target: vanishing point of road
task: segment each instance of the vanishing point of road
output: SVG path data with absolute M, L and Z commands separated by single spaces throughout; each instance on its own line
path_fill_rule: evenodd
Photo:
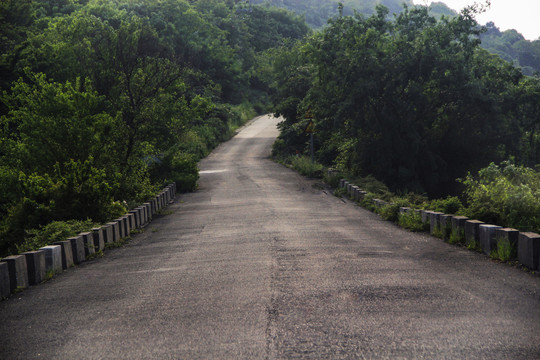
M 0 359 L 404 359 L 540 359 L 540 278 L 510 266 L 493 262 L 484 256 L 446 243 L 426 235 L 407 232 L 350 202 L 337 198 L 314 180 L 308 180 L 269 159 L 271 146 L 276 136 L 278 119 L 264 116 L 254 120 L 229 142 L 223 144 L 200 163 L 201 177 L 199 191 L 182 195 L 159 217 L 124 247 L 106 252 L 104 257 L 81 265 L 0 303 Z

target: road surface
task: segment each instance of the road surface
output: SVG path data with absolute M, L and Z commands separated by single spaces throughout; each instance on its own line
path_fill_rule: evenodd
M 376 215 L 334 196 L 312 180 L 307 180 L 267 158 L 277 133 L 277 119 L 261 116 L 200 163 L 201 175 L 199 191 L 179 197 L 166 214 L 154 220 L 142 234 L 138 234 L 125 247 L 107 252 L 104 257 L 82 265 L 0 303 L 0 359 L 540 359 L 540 278 L 426 235 L 410 233 L 382 220 Z

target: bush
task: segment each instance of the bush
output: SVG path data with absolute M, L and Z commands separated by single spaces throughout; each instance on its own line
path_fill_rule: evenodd
M 78 220 L 58 221 L 51 222 L 41 228 L 28 230 L 24 242 L 21 244 L 16 246 L 18 252 L 21 253 L 27 251 L 33 251 L 45 246 L 52 244 L 55 242 L 64 240 L 71 237 L 75 236 L 80 233 L 88 231 L 94 227 L 98 226 L 98 224 L 94 223 L 89 219 L 82 221 Z
M 340 173 L 336 172 L 331 172 L 329 173 L 325 173 L 323 176 L 323 181 L 329 185 L 333 188 L 338 188 L 339 186 L 339 182 L 342 177 L 342 175 Z
M 462 182 L 466 187 L 465 195 L 468 205 L 465 215 L 485 222 L 518 229 L 522 231 L 540 232 L 540 171 L 516 165 L 509 162 L 504 162 L 499 166 L 492 163 L 488 167 L 481 169 L 476 178 L 469 174 Z
M 402 198 L 392 198 L 390 204 L 383 206 L 379 211 L 380 215 L 384 220 L 391 221 L 397 224 L 399 220 L 400 208 L 403 207 L 407 207 L 410 205 L 406 199 Z
M 15 169 L 11 168 L 7 166 L 0 166 L 0 215 L 5 215 L 10 207 L 19 200 L 22 191 L 21 186 L 19 179 L 19 172 Z
M 373 212 L 376 212 L 377 209 L 373 201 L 373 200 L 378 197 L 375 194 L 368 192 L 364 197 L 362 201 L 361 202 L 361 206 Z
M 465 237 L 463 229 L 459 230 L 452 228 L 450 232 L 449 239 L 449 243 L 452 244 L 465 244 Z
M 428 208 L 433 211 L 441 212 L 445 214 L 456 214 L 460 213 L 463 209 L 463 205 L 459 198 L 450 196 L 445 199 L 436 199 L 431 201 L 427 207 Z
M 91 158 L 83 162 L 71 160 L 61 166 L 56 164 L 54 171 L 54 184 L 50 191 L 52 205 L 56 219 L 76 219 L 80 220 L 90 218 L 98 222 L 104 222 L 111 218 L 114 214 L 113 207 L 113 192 L 104 169 L 99 169 L 93 166 L 93 159 Z M 49 189 L 44 189 L 45 193 Z
M 177 189 L 180 192 L 194 191 L 197 187 L 197 183 L 199 176 L 197 164 L 192 155 L 181 152 L 177 152 L 172 156 L 170 164 L 170 172 L 171 180 L 176 183 Z
M 388 204 L 390 205 L 386 205 L 379 209 L 379 213 L 384 220 L 395 222 L 398 222 L 399 212 L 399 208 L 400 206 L 396 204 Z
M 515 246 L 510 242 L 508 238 L 501 237 L 497 237 L 496 240 L 497 244 L 497 248 L 491 253 L 492 257 L 506 262 L 515 259 L 517 256 L 517 250 Z
M 309 157 L 305 156 L 289 156 L 288 161 L 292 167 L 302 175 L 314 178 L 321 178 L 323 174 L 323 165 L 317 163 L 313 163 Z
M 426 224 L 422 222 L 421 214 L 415 211 L 409 211 L 404 213 L 400 213 L 398 219 L 398 224 L 402 227 L 411 231 L 418 232 L 425 231 L 429 230 L 429 223 L 427 227 Z

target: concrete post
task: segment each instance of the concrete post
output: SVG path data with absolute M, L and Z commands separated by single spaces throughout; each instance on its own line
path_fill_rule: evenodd
M 439 216 L 444 214 L 440 212 L 431 211 L 430 213 L 429 211 L 430 230 L 430 234 L 433 235 L 437 235 L 440 230 Z
M 71 246 L 71 240 L 66 240 L 62 241 L 56 242 L 53 244 L 61 246 L 62 264 L 62 268 L 65 270 L 74 265 L 72 244 Z
M 119 241 L 120 241 L 120 231 L 118 222 L 114 221 L 106 224 L 111 227 L 112 238 L 112 242 L 115 243 Z
M 480 244 L 479 227 L 482 224 L 484 224 L 484 222 L 476 220 L 467 220 L 465 223 L 465 241 L 466 245 L 470 248 L 478 248 Z
M 429 210 L 421 210 L 421 215 L 422 223 L 426 223 L 430 221 L 430 214 L 433 212 Z
M 540 235 L 535 233 L 529 232 L 525 233 L 520 233 L 518 241 L 518 259 L 522 264 L 526 266 L 532 270 L 539 270 L 540 254 Z
M 113 228 L 111 224 L 109 223 L 102 226 L 103 232 L 104 242 L 105 244 L 114 243 L 113 230 Z
M 450 236 L 451 230 L 451 223 L 452 215 L 445 214 L 441 214 L 440 216 L 439 214 L 438 221 L 439 227 L 442 232 L 443 238 L 444 240 L 448 240 Z
M 45 254 L 45 265 L 46 269 L 45 269 L 47 273 L 51 271 L 54 273 L 62 273 L 62 250 L 61 246 L 57 245 L 51 245 L 40 248 Z
M 161 204 L 160 197 L 158 194 L 155 198 L 156 204 L 157 205 L 156 208 L 156 212 L 159 212 L 160 211 L 162 207 Z
M 152 216 L 155 215 L 156 211 L 156 206 L 157 208 L 156 204 L 155 199 L 153 199 L 150 201 L 151 207 L 151 212 Z
M 145 211 L 147 215 L 147 220 L 150 221 L 152 220 L 152 216 L 153 214 L 151 210 L 151 204 L 150 202 L 146 202 L 143 206 L 145 207 Z
M 141 228 L 140 215 L 140 211 L 136 209 L 129 211 L 130 214 L 133 214 L 133 228 Z
M 41 251 L 31 251 L 22 253 L 26 258 L 27 269 L 28 275 L 28 279 L 29 285 L 35 285 L 40 283 L 45 279 L 46 275 L 45 252 Z
M 86 260 L 85 251 L 85 246 L 83 238 L 81 235 L 71 238 L 68 239 L 71 243 L 73 257 L 73 261 L 75 264 L 79 264 L 85 261 Z
M 126 215 L 121 218 L 123 223 L 125 236 L 127 237 L 130 236 L 131 230 L 130 226 L 129 225 L 129 219 Z
M 465 222 L 470 219 L 469 218 L 464 216 L 452 216 L 451 221 L 451 232 L 454 239 L 459 239 L 460 242 L 465 240 Z
M 497 229 L 501 229 L 503 227 L 494 225 L 486 224 L 480 224 L 479 227 L 479 235 L 480 245 L 484 253 L 488 255 L 493 251 L 497 249 L 497 245 L 495 235 Z
M 113 221 L 117 224 L 119 236 L 119 238 L 118 240 L 123 238 L 126 236 L 125 233 L 125 229 L 123 225 L 123 220 L 120 218 L 118 218 Z
M 13 256 L 9 256 L 2 259 L 2 262 L 6 262 L 8 266 L 9 275 L 10 281 L 10 290 L 13 291 L 18 288 L 28 288 L 29 284 L 27 267 L 26 258 L 24 255 L 17 255 Z
M 10 277 L 9 268 L 7 262 L 0 262 L 0 299 L 9 297 L 11 293 Z
M 93 228 L 92 231 L 95 248 L 96 251 L 100 251 L 104 250 L 105 246 L 104 232 L 104 228 L 102 227 L 98 227 L 100 228 Z
M 508 249 L 508 260 L 517 259 L 517 249 L 519 237 L 519 231 L 515 229 L 509 228 L 502 228 L 500 229 L 496 229 L 495 238 L 496 238 L 497 248 L 504 247 Z
M 95 247 L 93 235 L 91 232 L 83 232 L 85 233 L 80 233 L 79 236 L 83 238 L 84 248 L 85 258 L 95 254 Z

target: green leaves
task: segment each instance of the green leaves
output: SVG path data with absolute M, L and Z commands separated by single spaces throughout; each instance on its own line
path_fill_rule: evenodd
M 491 223 L 519 229 L 523 231 L 539 232 L 540 228 L 540 202 L 540 172 L 521 166 L 517 166 L 510 162 L 504 162 L 499 166 L 491 163 L 488 167 L 481 169 L 475 178 L 470 173 L 462 182 L 466 187 L 466 198 L 468 203 L 467 216 Z
M 103 135 L 98 132 L 95 124 L 104 123 L 112 120 L 108 115 L 102 112 L 103 104 L 103 99 L 97 95 L 88 81 L 84 82 L 77 78 L 75 85 L 68 82 L 62 84 L 47 81 L 44 74 L 37 74 L 27 73 L 33 83 L 26 83 L 21 80 L 15 83 L 11 93 L 5 99 L 11 109 L 8 115 L 2 117 L 3 128 L 1 133 L 3 138 L 12 144 L 4 150 L 11 155 L 3 160 L 8 164 L 17 164 L 19 169 L 25 172 L 43 172 L 50 171 L 56 162 L 64 163 L 70 159 L 86 159 L 93 154 L 99 157 L 100 149 L 96 147 L 96 139 Z
M 387 11 L 379 6 L 376 14 L 368 18 L 361 16 L 344 16 L 331 20 L 326 28 L 305 42 L 283 52 L 276 62 L 276 112 L 285 116 L 281 137 L 285 142 L 281 149 L 305 149 L 306 137 L 294 136 L 294 129 L 300 125 L 307 107 L 312 107 L 317 126 L 318 157 L 328 165 L 335 165 L 362 176 L 372 174 L 395 190 L 425 192 L 432 196 L 446 195 L 458 191 L 455 179 L 492 161 L 499 161 L 512 156 L 531 165 L 538 162 L 537 121 L 533 104 L 537 103 L 535 87 L 539 82 L 534 79 L 525 79 L 516 68 L 478 48 L 479 28 L 471 15 L 475 9 L 468 9 L 457 17 L 436 21 L 424 7 L 405 9 L 391 21 L 387 19 Z
M 21 0 L 1 2 L 0 8 L 0 80 L 0 256 L 9 251 L 15 251 L 28 235 L 26 230 L 38 228 L 53 220 L 86 219 L 105 221 L 126 208 L 147 200 L 165 182 L 176 181 L 180 190 L 195 190 L 198 177 L 196 162 L 220 142 L 231 136 L 233 127 L 242 125 L 241 117 L 267 108 L 271 63 L 271 58 L 260 64 L 264 52 L 273 53 L 270 48 L 304 36 L 309 30 L 301 19 L 285 11 L 260 7 L 249 8 L 228 0 L 146 0 L 136 1 Z

